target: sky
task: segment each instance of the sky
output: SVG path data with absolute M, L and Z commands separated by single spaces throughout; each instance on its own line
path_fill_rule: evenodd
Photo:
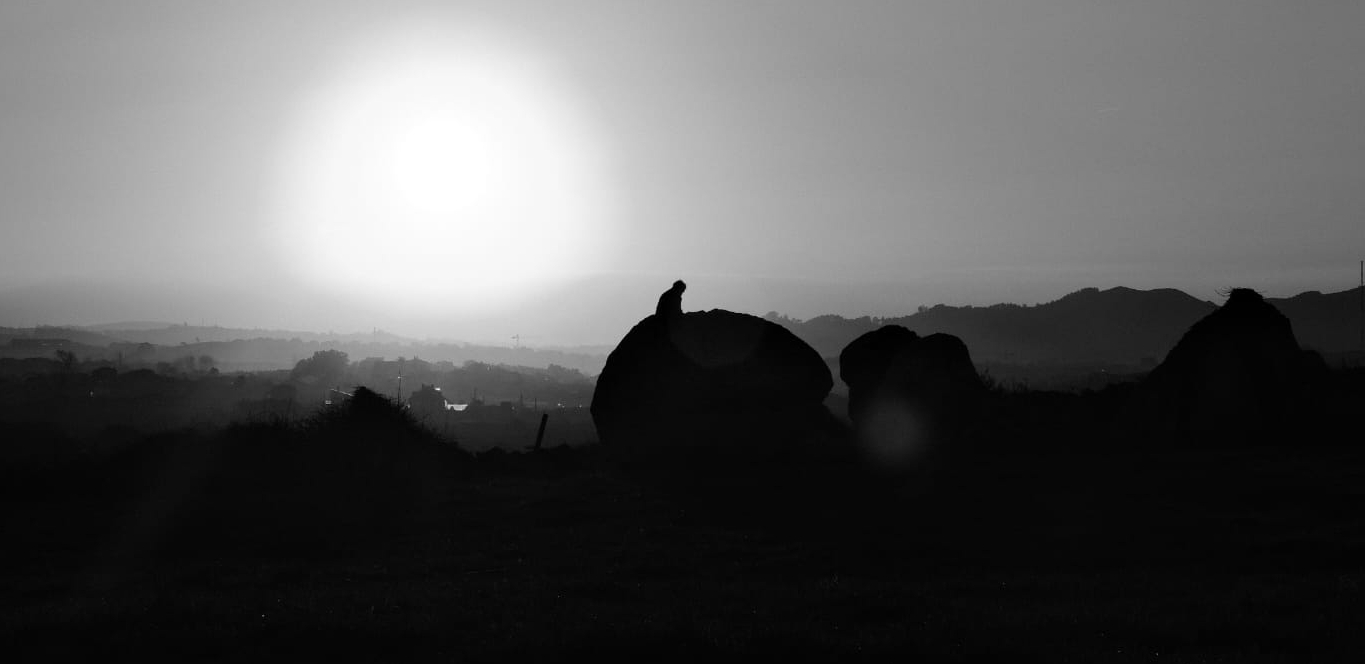
M 1048 301 L 1085 286 L 1175 287 L 1212 301 L 1220 288 L 1243 284 L 1276 296 L 1354 287 L 1365 243 L 1365 5 L 1351 0 L 945 1 L 545 2 L 22 2 L 0 0 L 0 326 L 151 320 L 336 331 L 380 328 L 414 336 L 539 344 L 611 343 L 647 313 L 674 278 L 688 281 L 684 309 L 726 308 L 754 313 L 896 315 L 923 305 Z

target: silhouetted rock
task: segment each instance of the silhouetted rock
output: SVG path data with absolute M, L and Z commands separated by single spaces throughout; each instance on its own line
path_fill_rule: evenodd
M 1157 368 L 1148 376 L 1134 398 L 1133 415 L 1142 429 L 1198 442 L 1233 445 L 1241 441 L 1269 442 L 1305 428 L 1313 393 L 1325 375 L 1327 368 L 1318 354 L 1300 349 L 1289 320 L 1253 289 L 1234 289 L 1223 306 L 1194 324 Z
M 822 404 L 834 381 L 827 366 L 813 349 L 783 327 L 750 315 L 721 310 L 681 313 L 679 300 L 677 312 L 651 315 L 633 327 L 609 356 L 594 393 L 591 412 L 602 442 L 629 453 L 663 449 L 708 449 L 763 454 L 783 449 L 829 418 Z M 661 298 L 660 310 L 672 294 L 681 295 L 680 281 Z
M 940 333 L 922 337 L 902 326 L 888 325 L 862 335 L 849 344 L 840 355 L 840 376 L 849 387 L 849 412 L 865 450 L 881 461 L 902 462 L 911 460 L 931 444 L 954 433 L 976 405 L 985 390 L 965 344 L 955 336 Z

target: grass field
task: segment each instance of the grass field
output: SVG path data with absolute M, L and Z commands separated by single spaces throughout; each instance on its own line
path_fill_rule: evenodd
M 251 481 L 256 460 L 229 460 L 218 450 L 185 462 L 178 452 L 44 471 L 7 484 L 3 511 L 8 562 L 0 573 L 4 651 L 34 659 L 101 658 L 431 660 L 565 659 L 580 656 L 676 661 L 776 653 L 799 659 L 873 659 L 1099 661 L 1345 661 L 1365 647 L 1365 452 L 1338 449 L 1066 453 L 982 452 L 957 454 L 907 476 L 876 476 L 842 463 L 749 471 L 622 471 L 592 449 L 533 455 L 489 455 L 448 464 L 404 465 L 392 486 L 347 491 L 342 483 L 301 483 L 293 494 L 268 476 Z M 411 483 L 422 491 L 391 493 Z

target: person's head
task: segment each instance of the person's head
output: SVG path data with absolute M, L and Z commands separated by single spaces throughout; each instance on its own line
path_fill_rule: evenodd
M 678 280 L 674 282 L 672 289 L 681 292 L 686 289 L 686 284 L 682 280 Z

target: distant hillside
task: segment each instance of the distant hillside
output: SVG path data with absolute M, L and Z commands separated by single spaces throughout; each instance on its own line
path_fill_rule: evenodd
M 259 370 L 289 368 L 318 350 L 333 349 L 347 353 L 352 362 L 372 357 L 394 359 L 401 357 L 418 358 L 430 362 L 451 362 L 456 366 L 472 361 L 495 365 L 506 365 L 545 368 L 553 364 L 580 371 L 590 376 L 599 373 L 605 362 L 605 356 L 525 347 L 516 348 L 447 343 L 389 343 L 342 341 L 310 341 L 261 338 L 220 342 L 205 342 L 172 346 L 157 346 L 153 356 L 159 361 L 184 355 L 210 355 L 228 369 Z
M 296 339 L 307 342 L 331 341 L 369 343 L 408 343 L 417 341 L 376 329 L 371 333 L 349 333 L 339 334 L 332 332 L 320 333 L 316 332 L 278 329 L 235 328 L 216 326 L 175 325 L 162 323 L 129 322 L 89 326 L 78 329 L 97 332 L 107 337 L 122 341 L 172 346 L 172 345 L 257 339 Z
M 356 345 L 415 345 L 421 347 L 440 347 L 453 346 L 484 349 L 499 353 L 521 350 L 488 344 L 457 342 L 407 337 L 376 329 L 371 332 L 349 332 L 345 333 L 261 328 L 241 328 L 145 322 L 134 321 L 60 329 L 97 333 L 111 341 L 122 341 L 169 346 L 213 342 L 226 342 L 261 339 L 290 340 L 324 343 L 342 343 Z M 537 345 L 532 347 L 537 351 L 566 353 L 571 355 L 606 356 L 615 345 Z M 8 328 L 0 328 L 1 335 Z
M 172 323 L 163 321 L 120 321 L 122 322 L 108 323 L 95 325 L 83 326 L 83 329 L 99 332 L 122 330 L 152 330 L 176 326 Z
M 1068 381 L 1097 372 L 1129 372 L 1158 363 L 1192 324 L 1218 306 L 1173 289 L 1141 290 L 1120 287 L 1104 290 L 1088 288 L 1040 305 L 999 304 L 985 307 L 936 305 L 907 316 L 888 318 L 821 316 L 803 321 L 769 313 L 766 318 L 787 327 L 827 358 L 834 358 L 855 337 L 886 324 L 900 324 L 922 334 L 947 332 L 965 340 L 978 367 L 992 371 L 997 378 L 1028 380 L 1039 386 L 1047 373 L 1013 371 L 1004 366 L 1035 365 L 1065 366 Z M 58 348 L 74 352 L 80 358 L 170 363 L 185 356 L 211 356 L 224 371 L 286 369 L 319 349 L 334 348 L 348 353 L 354 362 L 369 357 L 418 357 L 432 362 L 447 361 L 459 365 L 467 361 L 535 367 L 564 366 L 591 375 L 599 373 L 612 347 L 522 348 L 412 340 L 380 331 L 344 334 L 131 322 L 83 327 L 0 328 L 0 357 L 51 357 Z M 1360 289 L 1326 294 L 1315 291 L 1269 301 L 1290 319 L 1300 344 L 1333 357 L 1360 350 Z
M 105 346 L 121 340 L 117 337 L 80 328 L 53 326 L 40 326 L 27 331 L 27 336 L 39 339 L 64 339 L 77 344 L 92 346 Z
M 374 341 L 310 335 L 308 340 L 297 336 L 289 338 L 237 338 L 230 340 L 201 340 L 197 342 L 156 343 L 138 340 L 119 340 L 79 329 L 65 328 L 0 328 L 0 357 L 21 358 L 35 357 L 51 358 L 57 349 L 71 351 L 80 359 L 119 361 L 135 366 L 177 361 L 183 358 L 209 356 L 221 371 L 255 371 L 289 369 L 318 350 L 333 349 L 347 353 L 353 362 L 372 357 L 391 359 L 418 358 L 431 362 L 449 361 L 457 367 L 468 361 L 540 368 L 557 365 L 592 375 L 600 371 L 605 362 L 605 353 L 522 347 L 517 348 L 453 343 Z
M 922 334 L 944 332 L 963 338 L 977 362 L 1124 365 L 1140 366 L 1160 361 L 1189 327 L 1218 306 L 1173 289 L 1141 290 L 1120 287 L 1106 290 L 1087 288 L 1067 295 L 1055 301 L 1032 306 L 1002 304 L 985 307 L 957 307 L 938 305 L 908 316 L 882 319 L 821 316 L 802 322 L 770 312 L 768 318 L 787 327 L 827 357 L 835 357 L 847 343 L 863 333 L 886 324 L 899 324 Z M 1359 288 L 1332 294 L 1306 293 L 1287 299 L 1267 299 L 1290 318 L 1301 345 L 1327 353 L 1342 353 L 1359 347 Z
M 1296 336 L 1301 346 L 1327 353 L 1344 353 L 1360 350 L 1361 300 L 1361 288 L 1326 294 L 1316 291 L 1310 291 L 1288 298 L 1279 299 L 1267 298 L 1276 308 L 1290 319 Z

